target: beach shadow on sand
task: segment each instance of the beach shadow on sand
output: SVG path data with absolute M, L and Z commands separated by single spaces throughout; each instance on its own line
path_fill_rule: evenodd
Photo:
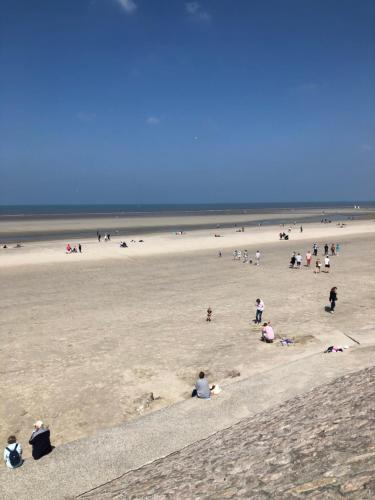
M 325 306 L 324 308 L 325 312 L 330 313 L 331 309 L 330 306 Z

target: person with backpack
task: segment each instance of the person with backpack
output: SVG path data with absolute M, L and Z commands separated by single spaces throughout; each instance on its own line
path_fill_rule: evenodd
M 34 425 L 34 430 L 30 438 L 29 443 L 32 447 L 32 456 L 36 461 L 52 451 L 52 448 L 50 440 L 50 431 L 48 427 L 44 426 L 43 422 L 39 420 Z
M 7 445 L 4 450 L 4 462 L 8 468 L 13 469 L 19 467 L 23 464 L 22 453 L 22 448 L 21 444 L 17 442 L 16 436 L 12 435 L 8 436 Z

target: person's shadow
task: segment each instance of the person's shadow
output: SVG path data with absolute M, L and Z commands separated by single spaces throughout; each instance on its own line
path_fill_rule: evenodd
M 331 311 L 331 310 L 330 306 L 326 306 L 324 307 L 325 311 L 325 312 L 330 313 Z

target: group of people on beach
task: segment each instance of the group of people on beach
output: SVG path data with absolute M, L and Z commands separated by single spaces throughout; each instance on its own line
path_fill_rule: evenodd
M 317 257 L 315 262 L 315 266 L 314 273 L 316 274 L 321 272 L 322 262 L 318 255 L 318 245 L 313 242 L 312 251 L 308 250 L 305 256 L 305 267 L 310 268 L 311 266 L 313 256 Z M 290 259 L 290 263 L 289 267 L 293 269 L 300 269 L 302 265 L 303 258 L 300 252 L 296 252 L 294 251 Z M 324 272 L 329 273 L 331 267 L 331 263 L 329 255 L 329 247 L 327 243 L 324 246 Z M 339 255 L 340 249 L 341 248 L 339 243 L 332 243 L 330 247 L 331 256 Z
M 34 460 L 38 460 L 51 452 L 53 448 L 50 439 L 50 430 L 40 419 L 34 423 L 34 429 L 29 440 L 29 443 L 32 447 L 32 456 Z M 24 462 L 22 455 L 23 451 L 21 443 L 18 442 L 15 435 L 10 435 L 7 440 L 7 444 L 5 447 L 3 456 L 5 464 L 9 469 L 14 469 L 20 467 Z
M 82 253 L 82 245 L 79 243 L 78 245 L 74 245 L 74 247 L 73 248 L 69 242 L 66 246 L 66 252 L 67 254 L 76 253 Z
M 243 263 L 247 263 L 251 264 L 254 262 L 255 266 L 260 264 L 261 254 L 259 250 L 256 251 L 254 261 L 253 260 L 249 255 L 248 250 L 244 250 L 243 252 L 240 250 L 235 249 L 233 252 L 233 260 L 241 261 L 241 259 Z M 223 256 L 222 255 L 221 251 L 219 251 L 219 257 Z

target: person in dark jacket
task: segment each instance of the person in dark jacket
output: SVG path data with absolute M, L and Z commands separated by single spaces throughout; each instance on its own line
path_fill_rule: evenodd
M 334 312 L 335 307 L 337 299 L 337 287 L 333 287 L 330 291 L 329 302 L 330 300 L 330 313 L 333 314 Z
M 32 455 L 35 460 L 39 459 L 52 451 L 52 448 L 50 440 L 50 431 L 48 427 L 44 426 L 43 422 L 39 420 L 34 425 L 34 430 L 30 438 L 29 443 L 32 447 Z

